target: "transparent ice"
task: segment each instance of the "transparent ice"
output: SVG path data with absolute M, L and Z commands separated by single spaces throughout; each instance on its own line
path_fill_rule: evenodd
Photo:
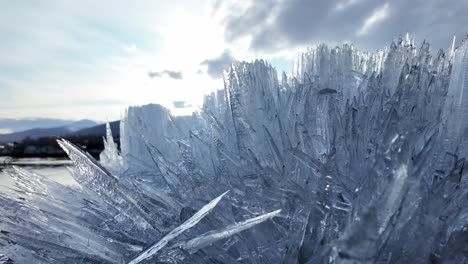
M 263 61 L 235 62 L 224 74 L 224 89 L 207 96 L 201 110 L 191 116 L 174 117 L 163 107 L 156 105 L 128 108 L 121 125 L 121 154 L 113 141 L 110 127 L 99 162 L 64 139 L 58 141 L 74 163 L 71 172 L 79 187 L 64 186 L 18 167 L 8 173 L 17 181 L 15 189 L 0 196 L 0 263 L 331 263 L 468 263 L 468 183 L 466 158 L 468 154 L 468 41 L 431 56 L 428 42 L 415 47 L 413 39 L 406 35 L 377 53 L 361 53 L 352 45 L 333 47 L 322 45 L 309 49 L 298 58 L 291 77 L 285 74 L 278 80 L 276 70 Z

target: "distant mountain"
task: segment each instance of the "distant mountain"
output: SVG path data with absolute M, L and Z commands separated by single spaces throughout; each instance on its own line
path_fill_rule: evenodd
M 62 126 L 47 128 L 36 128 L 18 132 L 0 135 L 0 142 L 6 143 L 7 142 L 19 142 L 29 137 L 30 138 L 35 139 L 43 137 L 64 136 L 69 135 L 87 128 L 99 126 L 96 122 L 89 120 L 82 120 L 78 121 L 72 122 Z
M 27 138 L 37 139 L 37 138 L 53 136 L 63 136 L 72 132 L 71 130 L 66 127 L 58 127 L 56 128 L 42 128 L 32 129 L 24 131 L 7 134 L 0 135 L 0 142 L 5 142 L 3 143 L 12 142 L 19 142 Z
M 100 135 L 104 136 L 106 133 L 106 124 L 101 124 L 99 125 L 82 129 L 77 131 L 73 133 L 70 134 L 76 136 L 93 135 Z M 114 137 L 119 136 L 120 136 L 120 121 L 112 121 L 114 122 L 110 122 L 111 129 Z
M 88 128 L 101 124 L 94 121 L 85 119 L 83 120 L 77 121 L 70 124 L 65 127 L 69 128 L 73 132 Z
M 41 118 L 24 118 L 20 119 L 6 118 L 0 118 L 0 131 L 9 131 L 6 133 L 12 133 L 19 132 L 32 129 L 41 128 L 46 128 L 69 127 L 76 127 L 76 129 L 80 129 L 86 127 L 94 126 L 98 124 L 97 122 L 90 120 L 79 120 L 81 121 L 59 119 Z

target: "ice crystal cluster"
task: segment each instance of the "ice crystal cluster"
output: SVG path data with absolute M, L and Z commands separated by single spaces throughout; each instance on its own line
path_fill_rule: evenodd
M 13 193 L 0 195 L 0 263 L 156 263 L 468 263 L 468 179 L 466 171 L 468 150 L 468 41 L 432 55 L 426 41 L 416 47 L 409 38 L 401 38 L 384 49 L 374 53 L 364 53 L 349 45 L 334 47 L 323 45 L 310 49 L 299 57 L 291 77 L 284 74 L 279 82 L 275 69 L 263 61 L 234 63 L 224 74 L 224 89 L 207 96 L 201 110 L 191 116 L 174 117 L 161 106 L 153 105 L 129 108 L 121 124 L 121 154 L 109 134 L 99 162 L 65 140 L 58 140 L 75 165 L 71 171 L 80 188 L 63 186 L 42 176 L 17 168 L 9 173 L 17 181 Z

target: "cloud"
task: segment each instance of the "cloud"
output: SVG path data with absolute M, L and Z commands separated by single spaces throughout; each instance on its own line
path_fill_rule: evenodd
M 231 54 L 232 53 L 228 50 L 224 50 L 222 54 L 217 57 L 211 59 L 207 59 L 203 61 L 200 65 L 205 66 L 207 66 L 207 71 L 208 75 L 214 79 L 217 79 L 222 77 L 223 70 L 228 69 L 232 63 L 236 60 L 235 59 Z
M 187 103 L 186 101 L 173 101 L 173 104 L 174 108 L 188 108 L 192 107 L 192 105 Z
M 360 30 L 357 33 L 358 36 L 364 35 L 368 33 L 370 29 L 380 22 L 384 20 L 388 15 L 388 3 L 385 3 L 382 7 L 378 8 L 372 15 L 365 20 L 364 24 Z
M 137 51 L 137 47 L 133 44 L 129 45 L 124 45 L 123 48 L 126 52 L 131 53 L 135 53 Z
M 338 10 L 342 10 L 345 9 L 350 6 L 359 2 L 359 0 L 349 0 L 345 1 L 342 1 L 336 4 L 335 8 Z
M 465 12 L 468 8 L 468 1 L 449 0 L 445 1 L 431 0 L 416 0 L 410 1 L 402 0 L 382 1 L 360 0 L 320 0 L 316 1 L 304 0 L 285 1 L 281 0 L 271 0 L 261 4 L 254 3 L 243 9 L 241 4 L 234 2 L 228 8 L 224 8 L 222 14 L 225 40 L 229 42 L 240 41 L 244 39 L 250 39 L 250 50 L 261 53 L 269 53 L 309 45 L 314 45 L 322 43 L 339 44 L 346 42 L 356 43 L 361 50 L 373 50 L 383 47 L 401 34 L 408 32 L 418 40 L 426 39 L 436 48 L 447 48 L 454 33 L 462 38 L 467 32 L 468 17 Z M 225 6 L 230 4 L 225 0 Z
M 148 76 L 151 78 L 159 78 L 164 76 L 165 75 L 166 75 L 171 78 L 177 80 L 181 80 L 183 79 L 182 72 L 180 71 L 163 70 L 163 71 L 156 72 L 150 71 L 148 72 Z

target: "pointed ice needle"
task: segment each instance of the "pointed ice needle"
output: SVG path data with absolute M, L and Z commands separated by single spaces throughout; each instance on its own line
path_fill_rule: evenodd
M 234 224 L 225 228 L 208 232 L 181 245 L 181 247 L 193 253 L 199 249 L 211 244 L 217 241 L 234 235 L 248 229 L 265 221 L 274 217 L 279 214 L 282 210 L 278 210 L 268 213 L 252 218 L 246 220 L 242 222 Z
M 149 248 L 145 250 L 132 260 L 128 264 L 136 264 L 152 256 L 165 246 L 173 239 L 178 236 L 185 231 L 196 225 L 198 222 L 211 212 L 212 209 L 217 205 L 224 195 L 225 195 L 230 191 L 226 191 L 226 192 L 222 194 L 204 206 L 196 213 L 190 218 L 181 225 L 177 227 L 170 232 L 165 236 L 158 242 Z

